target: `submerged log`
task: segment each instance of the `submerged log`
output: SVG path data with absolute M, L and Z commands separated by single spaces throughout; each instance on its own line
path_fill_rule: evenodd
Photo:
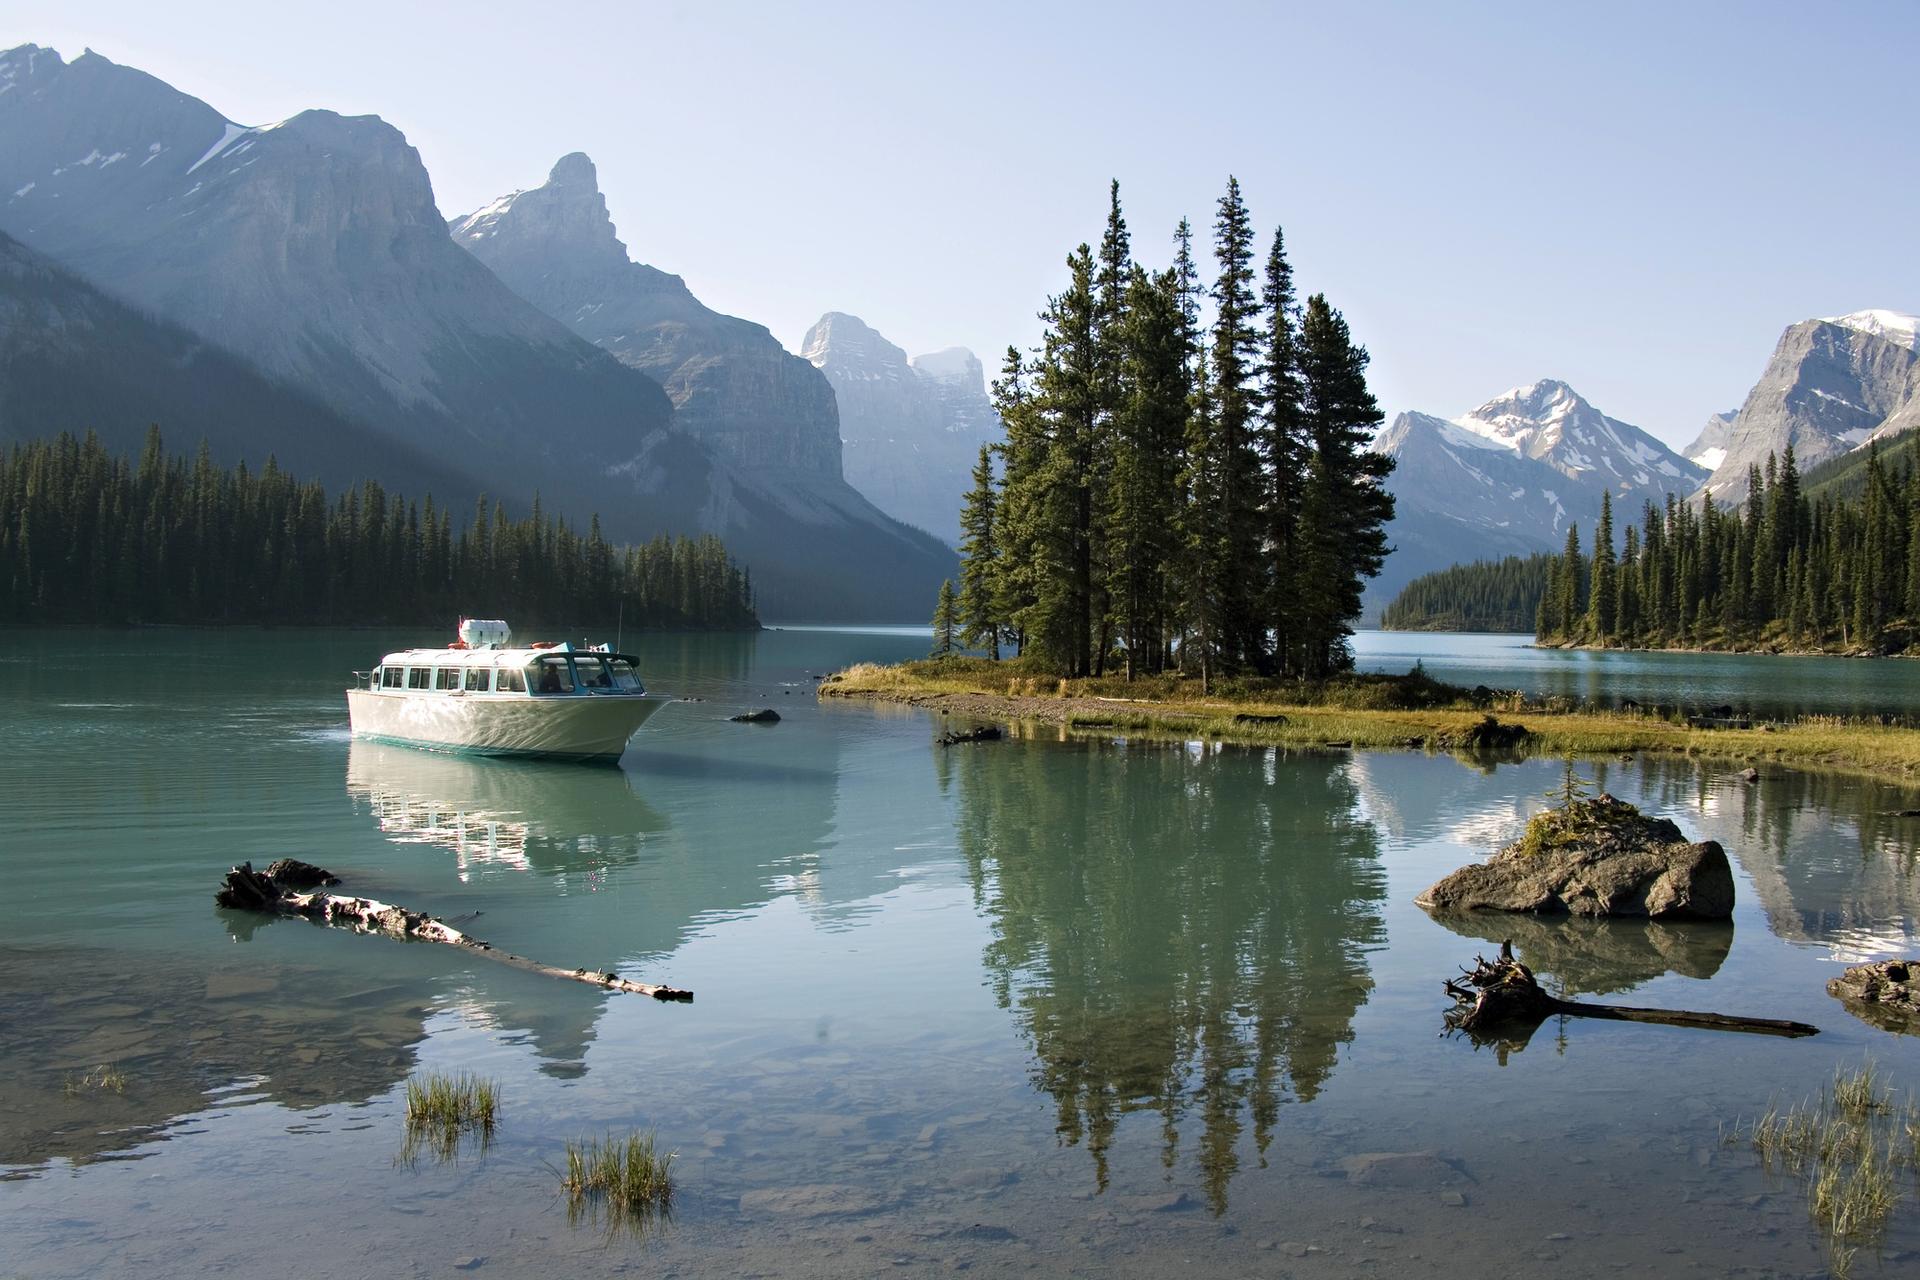
M 691 1002 L 694 993 L 672 987 L 631 981 L 611 972 L 559 968 L 504 951 L 464 933 L 437 917 L 370 899 L 317 891 L 302 892 L 300 886 L 338 884 L 338 879 L 322 869 L 290 860 L 274 863 L 265 874 L 255 871 L 249 862 L 231 868 L 215 896 L 217 906 L 303 918 L 360 932 L 450 945 L 526 971 L 583 982 L 600 988 L 649 996 L 657 1000 Z
M 1003 732 L 998 726 L 986 725 L 967 730 L 957 730 L 942 735 L 936 739 L 936 744 L 943 747 L 968 743 L 998 740 L 1003 737 Z
M 1492 962 L 1477 956 L 1473 970 L 1463 970 L 1462 981 L 1446 980 L 1443 986 L 1456 1005 L 1443 1016 L 1447 1027 L 1481 1039 L 1511 1039 L 1517 1031 L 1523 1041 L 1547 1017 L 1564 1015 L 1794 1037 L 1818 1034 L 1817 1027 L 1798 1022 L 1689 1011 L 1651 1009 L 1560 1000 L 1543 990 L 1528 967 L 1514 958 L 1510 942 L 1503 942 L 1498 958 Z

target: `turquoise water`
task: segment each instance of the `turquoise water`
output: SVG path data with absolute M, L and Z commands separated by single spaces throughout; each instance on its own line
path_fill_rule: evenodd
M 424 634 L 10 632 L 0 682 L 9 746 L 0 768 L 7 818 L 0 865 L 0 1277 L 242 1273 L 311 1274 L 859 1274 L 963 1269 L 1071 1274 L 1447 1275 L 1812 1273 L 1826 1264 L 1799 1190 L 1722 1140 L 1722 1124 L 1817 1090 L 1839 1065 L 1872 1059 L 1901 1086 L 1920 1088 L 1920 1042 L 1860 1023 L 1824 994 L 1824 980 L 1858 957 L 1913 951 L 1919 910 L 1912 792 L 1866 780 L 1780 773 L 1749 786 L 1724 767 L 1648 760 L 1590 765 L 1603 786 L 1729 848 L 1741 899 L 1730 927 L 1496 921 L 1460 933 L 1410 905 L 1419 888 L 1512 836 L 1559 775 L 1552 762 L 1488 765 L 1420 753 L 1296 753 L 1026 736 L 940 749 L 938 721 L 901 708 L 815 703 L 811 676 L 853 661 L 912 657 L 923 635 L 819 632 L 648 639 L 637 646 L 649 687 L 687 697 L 650 720 L 616 771 L 464 759 L 348 740 L 343 675 Z M 608 995 L 448 951 L 218 911 L 210 896 L 227 864 L 285 854 L 330 866 L 353 891 L 431 911 L 512 952 L 693 988 L 687 1007 Z M 1628 1002 L 1806 1019 L 1824 1034 L 1799 1042 L 1570 1020 L 1505 1053 L 1440 1036 L 1440 981 L 1504 935 L 1560 988 Z M 554 1174 L 565 1138 L 650 1128 L 677 1157 L 680 1192 L 672 1218 L 637 1233 L 569 1217 Z M 504 1119 L 494 1144 L 449 1164 L 400 1161 L 403 1080 L 419 1068 L 474 1069 L 500 1081 Z M 1855 1274 L 1901 1274 L 1920 1242 L 1909 1214 Z M 1428 669 L 1498 662 L 1500 650 L 1399 635 L 1424 645 Z M 126 1072 L 124 1093 L 65 1086 L 106 1063 Z M 784 716 L 775 726 L 729 724 L 727 715 L 769 705 Z

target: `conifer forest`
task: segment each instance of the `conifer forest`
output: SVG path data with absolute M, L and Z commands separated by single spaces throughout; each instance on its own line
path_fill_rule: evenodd
M 997 658 L 1011 649 L 1066 676 L 1181 671 L 1204 681 L 1229 673 L 1319 679 L 1351 665 L 1350 634 L 1366 579 L 1380 570 L 1394 501 L 1382 485 L 1393 462 L 1366 447 L 1382 416 L 1366 382 L 1368 356 L 1322 293 L 1299 300 L 1282 233 L 1275 228 L 1264 251 L 1236 180 L 1229 180 L 1212 222 L 1212 282 L 1204 284 L 1192 227 L 1184 219 L 1174 233 L 1171 264 L 1157 269 L 1137 261 L 1114 182 L 1104 234 L 1067 256 L 1065 288 L 1045 303 L 1043 341 L 1030 353 L 1010 347 L 992 391 L 1007 430 L 1004 445 L 982 450 L 963 509 L 961 582 L 951 607 L 960 642 Z
M 757 628 L 749 577 L 715 537 L 657 539 L 636 548 L 609 545 L 595 515 L 584 534 L 539 507 L 517 520 L 483 497 L 457 533 L 453 510 L 389 493 L 371 479 L 331 499 L 320 485 L 287 475 L 270 457 L 261 469 L 216 467 L 204 446 L 193 461 L 169 456 L 155 430 L 136 463 L 112 455 L 91 435 L 18 444 L 0 455 L 0 621 L 125 624 L 444 624 L 483 605 L 523 625 L 615 625 L 649 628 Z

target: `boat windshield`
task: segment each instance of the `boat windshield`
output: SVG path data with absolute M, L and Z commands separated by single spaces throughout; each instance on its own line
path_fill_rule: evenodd
M 610 660 L 610 666 L 615 687 L 624 692 L 645 692 L 634 667 L 627 659 L 617 657 Z
M 604 659 L 587 655 L 574 655 L 578 688 L 589 691 L 610 690 L 613 685 L 607 671 Z
M 541 658 L 528 668 L 527 682 L 531 691 L 540 695 L 569 694 L 575 691 L 570 667 L 566 656 L 552 655 Z

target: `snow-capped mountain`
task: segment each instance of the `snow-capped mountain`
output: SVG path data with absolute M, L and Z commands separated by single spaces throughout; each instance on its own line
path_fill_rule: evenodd
M 1397 459 L 1388 484 L 1396 499 L 1396 515 L 1387 532 L 1394 551 L 1369 591 L 1369 611 L 1391 599 L 1406 582 L 1424 572 L 1471 560 L 1560 549 L 1569 523 L 1579 523 L 1588 542 L 1605 493 L 1612 493 L 1618 523 L 1634 519 L 1644 501 L 1662 502 L 1667 493 L 1690 494 L 1708 473 L 1639 428 L 1603 414 L 1562 381 L 1546 380 L 1508 392 L 1451 420 L 1419 412 L 1401 413 L 1375 440 L 1374 449 Z
M 1705 487 L 1718 502 L 1736 502 L 1745 498 L 1749 470 L 1792 445 L 1801 471 L 1864 445 L 1871 438 L 1885 438 L 1920 424 L 1920 317 L 1886 310 L 1866 310 L 1842 316 L 1812 319 L 1791 326 L 1783 333 L 1767 366 L 1726 431 L 1723 447 Z
M 801 352 L 831 382 L 839 405 L 844 467 L 848 481 L 891 516 L 933 532 L 951 544 L 958 543 L 960 510 L 981 445 L 999 442 L 1004 429 L 987 396 L 983 366 L 969 349 L 955 347 L 913 358 L 854 315 L 830 311 L 808 331 Z

